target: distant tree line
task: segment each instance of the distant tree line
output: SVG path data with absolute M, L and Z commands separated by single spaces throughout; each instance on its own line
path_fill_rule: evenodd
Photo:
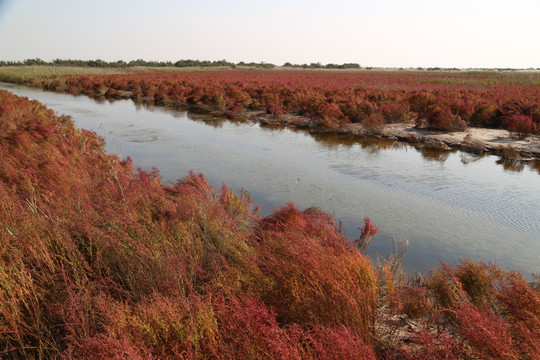
M 37 65 L 58 66 L 90 67 L 103 68 L 112 68 L 147 67 L 177 67 L 181 68 L 190 67 L 229 67 L 233 68 L 240 67 L 249 67 L 267 69 L 276 68 L 275 64 L 263 62 L 258 63 L 254 62 L 246 62 L 242 61 L 235 63 L 224 60 L 213 61 L 185 59 L 174 62 L 168 61 L 148 61 L 140 59 L 134 60 L 128 62 L 121 60 L 109 62 L 99 59 L 89 60 L 56 59 L 49 62 L 43 60 L 39 58 L 27 59 L 23 61 L 0 61 L 0 66 L 33 66 Z M 282 67 L 321 69 L 325 68 L 330 69 L 361 69 L 360 65 L 349 63 L 339 65 L 333 64 L 322 65 L 321 63 L 301 64 L 292 64 L 288 61 Z
M 331 63 L 324 65 L 323 66 L 320 62 L 308 64 L 291 64 L 290 62 L 286 62 L 283 66 L 284 67 L 300 68 L 309 69 L 361 69 L 360 65 L 356 63 L 345 63 L 340 65 Z
M 33 66 L 37 65 L 58 66 L 88 67 L 101 68 L 158 67 L 176 67 L 180 68 L 195 67 L 228 67 L 232 68 L 241 67 L 247 67 L 267 69 L 271 69 L 278 66 L 271 63 L 260 62 L 260 63 L 251 62 L 247 63 L 243 61 L 235 63 L 224 60 L 213 61 L 203 60 L 195 60 L 187 59 L 174 62 L 168 61 L 147 61 L 142 59 L 132 60 L 128 62 L 120 60 L 109 62 L 100 59 L 92 60 L 55 59 L 49 62 L 43 60 L 38 58 L 19 61 L 4 61 L 0 60 L 0 67 L 7 66 Z M 294 64 L 287 62 L 281 67 L 290 68 L 315 69 L 353 69 L 376 70 L 381 68 L 371 67 L 362 67 L 356 63 L 349 63 L 337 64 L 331 63 L 324 65 L 319 62 L 307 64 Z M 438 71 L 457 71 L 462 70 L 457 68 L 427 67 L 428 68 L 418 67 L 416 68 L 399 68 L 399 70 Z M 508 68 L 477 68 L 468 70 L 475 70 L 484 71 L 488 70 L 503 71 L 512 71 L 518 69 Z M 527 70 L 540 70 L 540 68 L 528 68 Z
M 249 63 L 241 62 L 237 64 L 224 60 L 215 61 L 201 60 L 179 60 L 175 62 L 167 61 L 148 61 L 141 59 L 134 60 L 127 62 L 123 60 L 109 62 L 99 59 L 91 60 L 56 59 L 49 62 L 43 60 L 39 58 L 27 59 L 23 61 L 0 61 L 0 66 L 33 66 L 37 65 L 58 66 L 88 67 L 103 68 L 115 68 L 144 67 L 177 67 L 181 68 L 186 67 L 229 67 L 234 68 L 237 66 L 247 66 L 265 68 L 272 68 L 276 65 L 264 63 Z
M 140 66 L 143 67 L 177 67 L 181 68 L 188 67 L 227 67 L 236 68 L 237 66 L 244 67 L 250 67 L 267 69 L 276 68 L 275 64 L 263 62 L 258 63 L 254 62 L 246 62 L 242 61 L 235 63 L 224 60 L 213 61 L 185 59 L 187 60 L 179 60 L 175 62 L 167 61 L 148 61 L 140 59 L 134 60 L 127 62 L 121 60 L 109 62 L 100 59 L 92 60 L 86 60 L 56 59 L 49 62 L 43 60 L 39 58 L 27 59 L 23 61 L 0 61 L 0 66 L 33 66 L 37 65 L 60 66 L 116 68 L 124 68 Z M 313 69 L 361 69 L 360 65 L 355 63 L 333 64 L 333 63 L 322 65 L 321 62 L 308 64 L 293 64 L 287 61 L 282 67 Z

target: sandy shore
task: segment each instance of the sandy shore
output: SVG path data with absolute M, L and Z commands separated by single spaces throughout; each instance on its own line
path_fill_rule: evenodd
M 540 159 L 540 136 L 534 135 L 523 138 L 519 138 L 506 130 L 482 128 L 469 128 L 462 132 L 447 133 L 425 129 L 415 128 L 413 123 L 386 124 L 383 128 L 375 130 L 370 129 L 359 123 L 353 124 L 348 124 L 335 128 L 323 128 L 315 126 L 311 119 L 301 116 L 290 114 L 284 115 L 278 120 L 261 112 L 254 112 L 249 115 L 250 120 L 257 121 L 263 125 L 282 125 L 306 129 L 313 133 L 346 134 L 362 136 L 375 137 L 412 143 L 419 143 L 430 148 L 443 150 L 448 149 L 459 149 L 466 152 L 479 154 L 484 153 L 496 154 L 518 160 L 529 160 Z
M 484 152 L 501 154 L 501 152 L 510 155 L 519 156 L 524 160 L 528 160 L 536 158 L 540 158 L 540 136 L 532 136 L 522 139 L 516 137 L 506 130 L 479 128 L 469 128 L 463 132 L 444 133 L 423 129 L 416 129 L 410 124 L 388 124 L 385 128 L 381 130 L 379 136 L 385 138 L 411 142 L 417 142 L 426 144 L 443 149 L 448 148 L 457 148 L 467 152 L 478 153 Z M 359 124 L 347 125 L 344 130 L 349 133 L 362 135 L 371 133 L 363 125 Z

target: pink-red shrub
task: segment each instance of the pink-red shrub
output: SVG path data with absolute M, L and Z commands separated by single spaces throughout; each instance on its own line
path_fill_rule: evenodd
M 329 215 L 315 209 L 308 209 L 303 212 L 295 208 L 292 203 L 262 220 L 254 233 L 259 246 L 259 256 L 257 260 L 262 271 L 270 281 L 263 295 L 263 301 L 271 306 L 276 312 L 279 322 L 285 324 L 311 324 L 329 327 L 345 325 L 354 334 L 361 337 L 368 345 L 371 341 L 374 328 L 374 310 L 376 303 L 376 282 L 370 262 L 353 247 L 337 230 L 335 223 Z
M 505 127 L 504 119 L 513 115 L 528 115 L 537 127 L 540 123 L 540 102 L 537 76 L 528 74 L 491 74 L 404 72 L 332 72 L 310 71 L 234 71 L 136 73 L 103 75 L 73 75 L 41 80 L 22 78 L 18 82 L 47 88 L 53 90 L 116 98 L 130 98 L 140 102 L 151 102 L 164 105 L 194 106 L 199 110 L 220 112 L 231 117 L 241 116 L 242 107 L 248 110 L 262 110 L 278 119 L 286 112 L 294 112 L 312 118 L 315 124 L 333 127 L 350 122 L 359 123 L 375 112 L 381 113 L 387 122 L 400 122 L 415 118 L 419 122 L 428 121 L 427 126 L 442 131 L 461 131 L 465 124 L 484 127 Z M 331 105 L 336 104 L 342 115 Z M 14 81 L 8 77 L 4 80 Z
M 505 119 L 506 127 L 509 131 L 515 133 L 518 137 L 523 138 L 531 134 L 540 132 L 540 128 L 538 124 L 534 123 L 531 117 L 524 115 L 511 115 Z
M 380 111 L 387 123 L 400 123 L 407 122 L 410 118 L 410 112 L 409 114 L 410 109 L 409 104 L 405 102 L 389 102 L 391 103 L 384 104 L 380 106 Z

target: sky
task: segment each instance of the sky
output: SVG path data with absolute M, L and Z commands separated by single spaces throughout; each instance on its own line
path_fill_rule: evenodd
M 243 61 L 281 65 L 287 61 L 295 64 L 312 63 L 357 63 L 362 66 L 387 67 L 526 68 L 540 68 L 540 0 L 453 0 L 414 0 L 408 1 L 386 0 L 275 0 L 269 1 L 249 0 L 178 0 L 95 0 L 91 1 L 69 0 L 0 0 L 0 60 L 11 61 L 38 58 L 48 61 L 55 59 L 100 59 L 108 61 L 141 59 L 172 62 L 183 59 Z

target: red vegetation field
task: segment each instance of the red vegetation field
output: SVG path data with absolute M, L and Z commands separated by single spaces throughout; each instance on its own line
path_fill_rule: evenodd
M 39 85 L 47 89 L 114 98 L 127 98 L 159 104 L 195 105 L 208 110 L 216 110 L 229 117 L 240 117 L 248 110 L 263 110 L 277 118 L 286 113 L 294 113 L 307 116 L 320 126 L 336 127 L 342 124 L 363 122 L 367 126 L 379 126 L 384 123 L 403 122 L 415 122 L 416 126 L 445 131 L 463 131 L 467 126 L 501 128 L 516 132 L 522 136 L 533 133 L 540 134 L 540 74 L 449 73 L 431 72 L 335 72 L 311 71 L 212 71 L 208 72 L 135 73 L 112 75 L 73 75 L 42 81 Z
M 8 359 L 36 358 L 135 359 L 453 359 L 536 359 L 540 358 L 540 293 L 518 273 L 467 261 L 453 267 L 442 265 L 418 284 L 406 286 L 395 281 L 390 266 L 374 267 L 350 241 L 342 236 L 330 216 L 316 209 L 300 210 L 290 203 L 264 218 L 258 216 L 246 194 L 236 195 L 226 188 L 213 189 L 201 174 L 192 174 L 170 186 L 162 185 L 157 171 L 134 170 L 130 162 L 105 153 L 102 140 L 92 132 L 76 130 L 68 117 L 59 117 L 39 103 L 0 91 L 0 357 Z M 363 244 L 378 231 L 367 219 L 358 244 Z M 408 329 L 399 322 L 402 317 L 415 326 Z

